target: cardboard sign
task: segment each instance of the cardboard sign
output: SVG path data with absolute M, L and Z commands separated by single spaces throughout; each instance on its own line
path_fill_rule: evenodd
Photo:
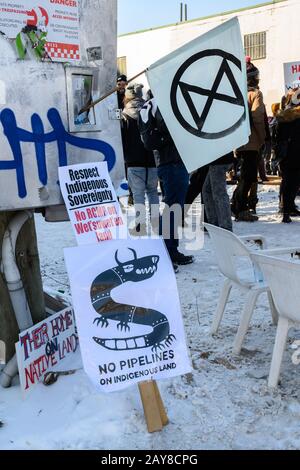
M 78 339 L 75 324 L 74 312 L 72 308 L 68 308 L 55 314 L 27 330 L 19 334 L 19 341 L 16 345 L 16 349 L 21 386 L 22 390 L 27 391 L 43 379 L 46 372 L 56 370 L 66 358 L 74 353 L 78 347 Z
M 238 19 L 233 18 L 183 46 L 150 66 L 147 70 L 147 77 L 158 106 L 184 163 L 189 173 L 213 161 L 248 142 L 250 133 L 250 128 L 247 98 L 247 89 L 245 55 Z
M 22 35 L 23 28 L 27 26 L 32 26 L 44 32 L 46 43 L 45 48 L 49 57 L 52 61 L 65 62 L 76 61 L 80 60 L 79 20 L 78 0 L 38 0 L 21 0 L 17 2 L 13 0 L 0 1 L 0 31 L 5 34 L 8 38 L 15 39 L 20 34 Z M 18 38 L 22 42 L 23 38 Z
M 285 63 L 284 66 L 285 91 L 286 92 L 290 89 L 296 88 L 300 88 L 300 61 L 296 62 Z
M 105 245 L 87 246 L 65 249 L 65 260 L 69 276 L 84 368 L 89 377 L 98 389 L 104 392 L 120 390 L 138 382 L 173 377 L 187 373 L 191 370 L 188 356 L 177 288 L 173 267 L 162 240 L 141 239 L 133 242 L 129 240 L 107 241 Z
M 78 245 L 95 243 L 120 238 L 127 238 L 127 229 L 116 194 L 109 175 L 107 165 L 105 162 L 60 167 L 59 170 L 60 184 L 62 193 L 69 215 L 75 235 L 77 239 Z

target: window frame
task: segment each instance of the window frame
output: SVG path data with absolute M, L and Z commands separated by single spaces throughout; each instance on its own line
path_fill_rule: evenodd
M 267 58 L 267 31 L 260 31 L 262 32 L 253 33 L 244 35 L 244 45 L 245 55 L 250 56 L 252 60 L 261 60 Z

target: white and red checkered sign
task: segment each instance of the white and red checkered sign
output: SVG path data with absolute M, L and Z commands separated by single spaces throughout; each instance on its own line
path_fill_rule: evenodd
M 45 48 L 50 58 L 54 61 L 80 61 L 79 17 L 78 0 L 20 0 L 17 4 L 15 0 L 0 0 L 0 31 L 5 34 L 9 39 L 15 39 L 25 26 L 32 26 L 36 27 L 40 30 L 47 32 L 47 43 Z
M 79 45 L 72 45 L 61 43 L 56 43 L 52 42 L 54 43 L 47 43 L 46 48 L 48 54 L 52 59 L 53 60 L 76 60 L 80 60 L 80 54 Z

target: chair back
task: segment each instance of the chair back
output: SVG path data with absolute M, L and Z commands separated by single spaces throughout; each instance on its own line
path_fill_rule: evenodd
M 275 305 L 279 315 L 283 316 L 295 322 L 300 322 L 300 264 L 294 263 L 294 262 L 259 254 L 251 254 L 251 258 L 259 265 L 270 288 Z
M 237 269 L 237 257 L 248 257 L 250 261 L 250 251 L 236 235 L 229 231 L 212 225 L 207 223 L 203 224 L 208 231 L 212 241 L 217 258 L 218 265 L 221 272 L 224 276 L 239 284 L 244 284 L 239 275 Z

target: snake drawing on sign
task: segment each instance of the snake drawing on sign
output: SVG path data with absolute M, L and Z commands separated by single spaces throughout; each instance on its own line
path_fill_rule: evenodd
M 115 302 L 111 296 L 112 291 L 117 287 L 128 282 L 138 283 L 144 281 L 153 277 L 157 271 L 158 267 L 159 257 L 156 255 L 138 258 L 135 250 L 128 248 L 133 253 L 134 258 L 127 262 L 123 263 L 118 260 L 118 250 L 115 254 L 116 266 L 98 275 L 92 283 L 90 294 L 93 307 L 100 316 L 94 319 L 94 324 L 106 329 L 109 325 L 109 321 L 118 321 L 117 326 L 118 330 L 128 332 L 128 337 L 124 338 L 105 338 L 93 337 L 93 340 L 99 345 L 107 349 L 117 351 L 144 349 L 151 347 L 153 351 L 161 350 L 171 345 L 176 338 L 170 332 L 170 327 L 169 322 L 166 316 L 158 311 L 133 305 L 120 304 Z M 136 336 L 130 335 L 131 326 L 132 324 L 149 326 L 153 328 L 152 333 Z

